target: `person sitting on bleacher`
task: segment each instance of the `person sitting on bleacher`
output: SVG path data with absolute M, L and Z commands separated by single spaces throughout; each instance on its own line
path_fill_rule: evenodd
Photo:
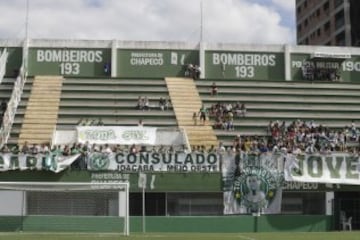
M 162 96 L 159 101 L 159 106 L 162 111 L 164 111 L 166 105 L 166 101 Z
M 102 118 L 99 118 L 98 123 L 97 121 L 97 126 L 104 126 L 104 121 L 103 123 Z
M 145 96 L 143 103 L 143 110 L 145 110 L 149 111 L 150 109 L 150 104 L 149 100 L 147 96 Z
M 211 91 L 210 92 L 211 96 L 213 96 L 218 94 L 218 88 L 215 82 L 213 82 L 211 86 Z
M 137 102 L 137 109 L 142 110 L 143 110 L 144 106 L 144 98 L 141 96 L 139 96 Z

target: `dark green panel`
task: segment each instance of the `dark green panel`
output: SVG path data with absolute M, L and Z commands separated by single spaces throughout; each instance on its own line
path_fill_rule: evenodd
M 7 77 L 11 78 L 16 77 L 21 67 L 22 61 L 22 48 L 18 47 L 9 47 L 11 48 L 7 48 L 8 53 L 9 53 L 7 61 L 5 77 Z M 0 52 L 3 52 L 1 51 L 5 48 L 0 48 Z
M 64 231 L 69 232 L 123 232 L 123 218 L 115 217 L 91 217 L 69 216 L 25 216 L 23 224 L 23 231 L 31 231 L 40 232 L 44 231 L 49 232 L 60 232 Z
M 331 224 L 332 220 L 331 216 L 304 215 L 292 215 L 294 216 L 286 215 L 263 215 L 258 219 L 258 223 L 257 232 L 275 232 L 280 231 L 293 232 L 291 231 L 300 232 L 320 232 L 327 231 L 331 230 Z
M 152 78 L 175 77 L 182 77 L 185 73 L 186 64 L 192 63 L 193 64 L 199 64 L 199 52 L 195 50 L 174 50 L 136 49 L 118 49 L 117 54 L 117 67 L 118 65 L 117 76 L 119 77 L 142 78 Z
M 75 77 L 102 77 L 111 76 L 110 72 L 104 72 L 105 65 L 111 63 L 111 49 L 91 48 L 40 48 L 29 48 L 29 76 L 44 75 L 59 75 Z
M 0 216 L 0 231 L 3 232 L 7 232 L 20 231 L 22 227 L 22 218 L 18 216 Z
M 284 55 L 283 53 L 263 52 L 246 52 L 224 51 L 206 51 L 205 54 L 206 78 L 213 79 L 218 79 L 222 78 L 227 79 L 245 79 L 268 80 L 285 80 Z
M 0 181 L 43 181 L 66 182 L 108 182 L 126 180 L 130 180 L 130 191 L 134 192 L 141 191 L 138 187 L 138 179 L 139 175 L 135 173 L 129 174 L 124 174 L 113 172 L 100 172 L 78 171 L 72 171 L 68 170 L 57 174 L 45 171 L 9 171 L 0 173 Z M 221 192 L 221 180 L 220 173 L 155 173 L 154 190 L 150 186 L 152 178 L 152 174 L 147 174 L 147 191 L 156 192 L 179 192 L 183 191 L 192 192 L 192 191 L 199 192 Z
M 141 191 L 138 187 L 138 174 L 134 173 L 130 174 L 126 174 L 118 173 L 113 171 L 105 172 L 73 171 L 68 170 L 57 174 L 47 171 L 14 171 L 0 172 L 0 181 L 34 181 L 75 182 L 100 182 L 106 182 L 126 180 L 130 180 L 130 192 L 136 192 Z M 150 189 L 151 178 L 151 174 L 147 174 L 147 191 L 152 192 L 177 192 L 181 191 L 188 192 L 222 192 L 221 179 L 221 173 L 156 173 L 155 176 L 154 189 Z M 333 191 L 360 191 L 360 185 L 352 185 L 324 184 L 312 183 L 284 182 L 284 191 L 290 192 Z
M 169 232 L 188 233 L 192 232 L 201 233 L 225 233 L 248 232 L 275 232 L 279 231 L 288 232 L 322 232 L 331 230 L 331 216 L 303 215 L 265 215 L 256 217 L 245 215 L 239 216 L 226 216 L 204 217 L 146 217 L 146 232 Z M 27 216 L 23 218 L 19 217 L 2 216 L 0 219 L 0 231 L 25 231 L 48 232 L 54 231 L 59 232 L 122 232 L 123 222 L 121 218 L 113 217 L 90 217 L 68 216 Z M 142 217 L 130 217 L 130 232 L 142 232 Z
M 341 63 L 341 62 L 336 63 L 331 59 L 326 60 L 326 59 L 319 61 L 321 65 L 322 64 L 339 64 L 339 74 L 343 82 L 353 82 L 357 83 L 360 82 L 360 56 L 352 56 L 351 58 L 346 60 Z M 291 54 L 291 74 L 292 80 L 298 81 L 300 80 L 304 80 L 302 74 L 302 66 L 308 62 L 312 63 L 311 56 L 310 54 L 304 54 L 298 53 L 300 54 Z

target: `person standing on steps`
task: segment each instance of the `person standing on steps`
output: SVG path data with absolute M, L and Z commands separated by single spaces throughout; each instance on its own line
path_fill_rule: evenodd
M 208 110 L 207 109 L 203 104 L 199 111 L 200 120 L 200 124 L 201 122 L 204 126 L 206 122 L 206 118 L 208 114 Z

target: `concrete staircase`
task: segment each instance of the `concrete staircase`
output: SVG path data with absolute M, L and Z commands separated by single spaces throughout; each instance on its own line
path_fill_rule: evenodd
M 176 117 L 177 121 L 179 127 L 185 129 L 191 146 L 201 146 L 203 145 L 208 148 L 213 145 L 216 147 L 218 143 L 217 138 L 211 124 L 200 125 L 199 120 L 197 125 L 195 127 L 192 117 L 194 112 L 198 113 L 202 105 L 202 101 L 201 100 L 195 84 L 194 80 L 189 78 L 165 78 L 171 100 Z
M 35 77 L 27 105 L 18 141 L 18 145 L 23 145 L 26 140 L 30 144 L 36 144 L 49 143 L 53 137 L 53 132 L 56 127 L 58 115 L 59 105 L 62 87 L 63 78 L 58 76 L 39 76 Z

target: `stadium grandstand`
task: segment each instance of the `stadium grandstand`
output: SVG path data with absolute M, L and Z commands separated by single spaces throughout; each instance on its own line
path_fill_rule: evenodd
M 251 232 L 295 231 L 300 232 L 360 229 L 360 159 L 360 50 L 356 48 L 277 45 L 252 45 L 170 42 L 152 42 L 31 39 L 27 41 L 0 41 L 0 93 L 2 117 L 1 135 L 0 184 L 2 203 L 0 209 L 0 231 L 76 231 L 121 232 L 129 226 L 131 232 Z M 113 183 L 118 183 L 129 191 L 128 195 L 114 188 Z M 103 192 L 88 188 L 90 184 L 96 184 L 96 189 L 109 190 Z

